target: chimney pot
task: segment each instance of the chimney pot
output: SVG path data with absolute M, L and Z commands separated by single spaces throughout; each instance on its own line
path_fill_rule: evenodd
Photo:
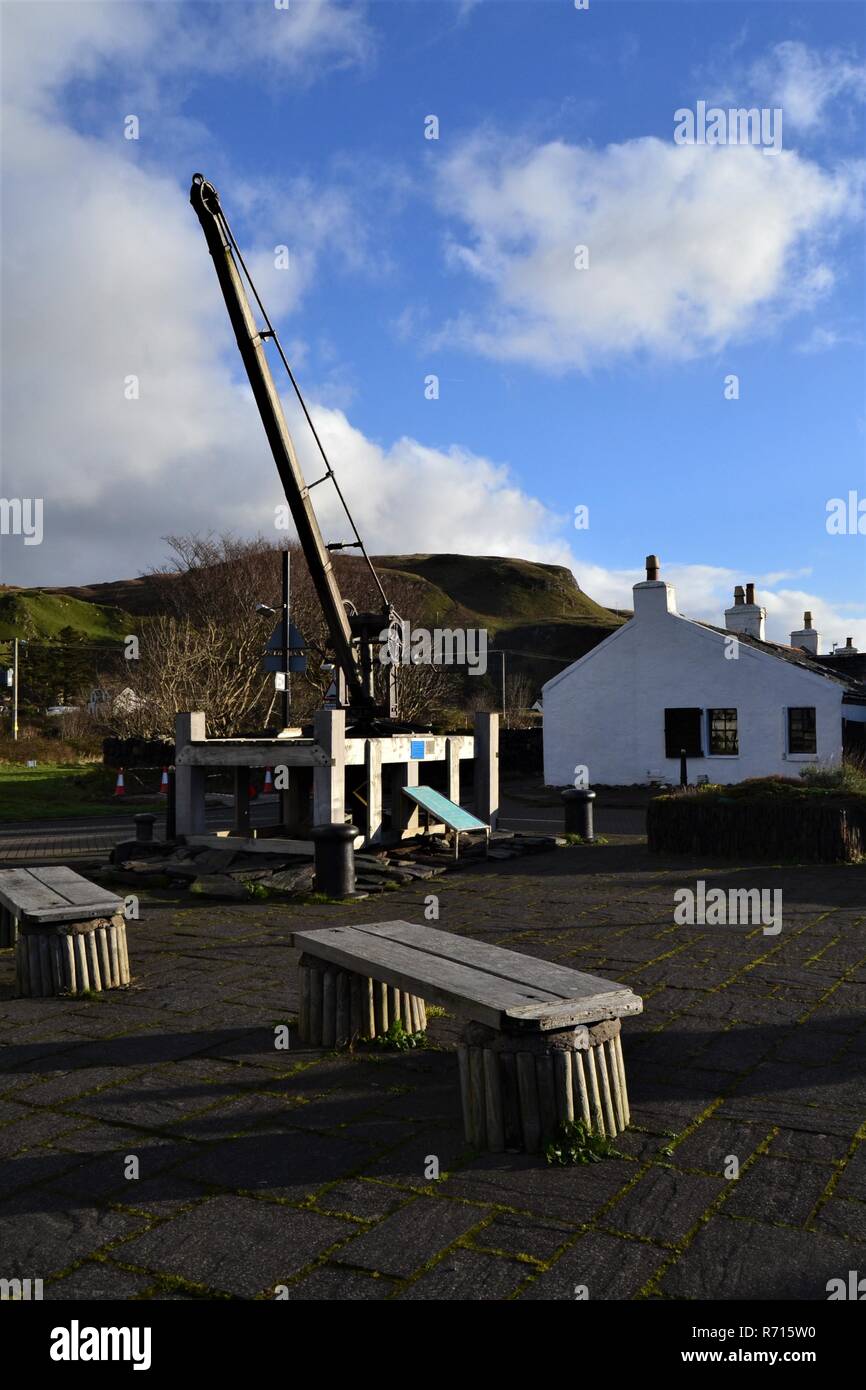
M 849 649 L 853 647 L 853 640 L 850 635 L 846 640 L 846 648 Z
M 743 586 L 737 585 L 734 590 L 734 601 L 735 605 L 742 605 L 744 602 L 744 591 Z
M 654 582 L 659 580 L 660 568 L 660 561 L 658 556 L 653 554 L 646 557 L 646 572 L 647 582 Z
M 748 582 L 746 585 L 746 603 L 753 606 L 755 602 L 755 586 L 754 582 Z
M 806 611 L 804 614 L 804 629 L 807 630 L 811 629 L 812 625 L 812 615 L 810 611 Z

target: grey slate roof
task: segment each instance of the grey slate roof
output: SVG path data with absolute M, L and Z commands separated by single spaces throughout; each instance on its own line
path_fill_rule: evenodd
M 726 637 L 737 636 L 741 642 L 822 677 L 841 686 L 852 694 L 862 696 L 866 695 L 866 685 L 863 681 L 837 674 L 799 648 L 773 642 L 763 641 L 744 633 L 733 633 L 726 629 L 700 620 L 691 620 L 704 627 Z

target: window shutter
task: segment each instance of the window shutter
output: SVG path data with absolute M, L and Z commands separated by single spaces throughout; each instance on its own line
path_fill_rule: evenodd
M 678 758 L 683 749 L 689 757 L 703 757 L 701 733 L 702 709 L 682 707 L 665 709 L 665 757 Z

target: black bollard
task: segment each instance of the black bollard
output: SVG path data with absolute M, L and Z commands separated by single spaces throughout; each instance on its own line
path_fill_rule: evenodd
M 688 776 L 687 755 L 685 749 L 680 749 L 680 787 L 688 787 Z
M 355 889 L 354 841 L 360 832 L 354 825 L 337 823 L 314 827 L 310 832 L 315 848 L 315 890 L 334 898 L 343 898 L 353 896 Z
M 565 808 L 565 833 L 578 834 L 585 842 L 594 842 L 593 810 L 593 802 L 596 796 L 595 792 L 586 788 L 568 788 L 561 793 Z
M 156 815 L 149 813 L 142 813 L 134 816 L 136 835 L 136 840 L 143 843 L 152 842 L 154 837 L 154 826 L 156 819 Z

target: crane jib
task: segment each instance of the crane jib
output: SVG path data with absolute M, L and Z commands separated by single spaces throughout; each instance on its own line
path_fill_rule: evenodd
M 258 329 L 236 259 L 234 239 L 221 208 L 216 189 L 200 175 L 195 174 L 190 192 L 190 201 L 197 214 L 209 248 L 242 359 L 319 601 L 322 607 L 339 667 L 345 677 L 350 706 L 373 713 L 377 709 L 367 652 L 356 655 L 353 634 L 327 548 L 324 544 L 266 355 L 265 340 L 275 336 L 253 285 L 253 291 L 269 327 L 264 333 Z M 383 612 L 386 619 L 390 609 L 379 584 L 385 604 Z

